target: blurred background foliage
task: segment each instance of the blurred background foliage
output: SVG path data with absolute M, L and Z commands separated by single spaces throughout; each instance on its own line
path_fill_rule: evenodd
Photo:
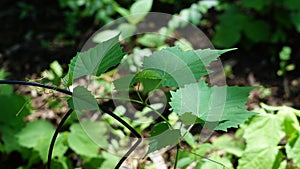
M 219 49 L 238 47 L 236 51 L 230 53 L 230 57 L 221 58 L 224 64 L 224 70 L 229 83 L 235 85 L 264 85 L 259 94 L 259 101 L 266 101 L 273 105 L 284 103 L 284 99 L 289 101 L 289 105 L 300 108 L 300 75 L 300 52 L 299 48 L 300 30 L 300 0 L 189 0 L 182 1 L 172 0 L 153 0 L 153 3 L 148 6 L 150 11 L 167 13 L 190 22 L 202 30 L 211 40 L 214 46 Z M 16 1 L 6 0 L 0 0 L 0 80 L 8 77 L 12 79 L 37 78 L 43 77 L 42 83 L 60 84 L 60 80 L 70 60 L 92 34 L 102 26 L 116 19 L 141 10 L 147 10 L 137 5 L 149 0 L 20 0 Z M 24 122 L 21 118 L 38 111 L 29 105 L 30 99 L 26 96 L 15 94 L 12 86 L 6 86 L 0 85 L 0 103 L 1 107 L 0 122 L 1 142 L 0 140 L 1 163 L 12 168 L 32 168 L 42 166 L 46 161 L 46 152 L 50 135 L 53 131 L 53 124 L 57 125 L 65 111 L 64 106 L 61 102 L 58 104 L 52 93 L 48 93 L 43 104 L 37 107 L 44 109 L 49 108 L 59 113 L 55 115 L 43 112 L 32 119 Z M 85 163 L 85 167 L 93 169 L 101 164 L 103 168 L 110 168 L 119 158 L 103 152 L 101 158 L 93 156 L 98 152 L 86 152 L 84 147 L 75 146 L 81 136 L 76 117 L 71 117 L 68 122 L 67 126 L 57 144 L 61 146 L 53 163 L 59 168 L 67 168 Z M 237 159 L 245 149 L 244 141 L 242 137 L 244 131 L 251 122 L 251 119 L 244 127 L 235 133 L 235 143 L 230 135 L 226 135 L 206 144 L 196 145 L 197 136 L 191 136 L 187 143 L 203 156 L 209 154 L 229 166 L 236 165 Z M 140 55 L 151 55 L 150 47 L 159 49 L 171 44 L 167 39 L 155 34 L 149 34 L 137 37 L 133 43 L 137 47 L 132 49 L 127 61 L 130 68 L 135 71 L 135 66 L 140 64 Z M 194 162 L 196 157 L 188 152 L 182 152 L 179 165 L 184 168 Z M 168 24 L 168 28 L 161 31 L 170 31 L 185 25 L 174 17 Z M 31 129 L 39 127 L 43 125 L 48 134 L 38 131 L 33 135 L 40 138 L 23 142 L 24 138 L 31 137 Z M 221 157 L 218 153 L 229 147 L 220 142 L 228 144 L 238 144 L 238 151 L 226 150 L 227 154 Z M 112 77 L 108 76 L 98 81 L 104 87 L 103 94 L 110 90 L 106 80 Z M 213 168 L 222 167 L 201 158 L 201 165 Z M 32 88 L 28 90 L 19 90 L 20 94 L 37 95 L 37 90 Z M 299 129 L 297 118 L 293 116 L 293 122 L 296 134 Z M 130 123 L 138 130 L 143 131 L 147 126 L 138 126 L 134 123 Z M 137 119 L 145 117 L 148 112 L 145 108 Z M 123 112 L 124 107 L 117 107 L 114 113 Z M 123 130 L 116 130 L 120 137 L 124 135 Z M 112 149 L 117 150 L 118 144 L 108 146 Z M 90 140 L 86 140 L 89 146 L 96 147 Z M 116 122 L 107 117 L 107 121 L 111 124 Z M 300 159 L 297 155 L 292 154 L 290 158 Z M 273 86 L 277 86 L 277 94 L 274 94 Z M 20 115 L 16 118 L 16 114 L 10 114 L 11 110 Z M 192 46 L 186 41 L 182 40 L 186 46 Z M 68 135 L 72 135 L 73 139 L 67 139 Z M 274 103 L 275 97 L 281 100 Z M 71 153 L 76 152 L 81 158 Z M 16 141 L 14 134 L 19 135 Z M 174 44 L 182 44 L 175 40 Z M 286 110 L 293 113 L 298 111 Z M 295 164 L 288 164 L 292 168 Z M 88 124 L 92 125 L 104 125 L 102 124 Z M 132 25 L 137 24 L 133 20 Z M 47 121 L 35 119 L 47 119 Z M 271 96 L 271 99 L 264 99 Z

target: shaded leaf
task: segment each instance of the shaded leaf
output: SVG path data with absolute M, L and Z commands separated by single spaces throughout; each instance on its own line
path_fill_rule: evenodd
M 118 42 L 119 36 L 118 36 L 113 37 L 113 38 L 103 42 L 92 48 L 84 52 L 79 52 L 71 61 L 69 65 L 69 70 L 67 74 L 62 80 L 63 84 L 66 86 L 70 86 L 72 83 L 74 79 L 87 75 L 90 75 L 99 76 L 111 67 L 117 65 L 121 60 L 125 54 L 126 53 L 123 53 L 119 43 Z
M 99 109 L 97 101 L 93 95 L 92 96 L 91 92 L 84 87 L 80 86 L 76 86 L 78 87 L 74 88 L 72 99 L 74 108 L 76 111 L 91 110 L 97 110 Z
M 163 123 L 156 124 L 150 133 L 151 137 L 149 139 L 149 148 L 147 154 L 148 154 L 165 147 L 168 146 L 172 146 L 178 143 L 181 136 L 180 130 L 176 129 L 170 129 L 167 123 L 161 122 Z

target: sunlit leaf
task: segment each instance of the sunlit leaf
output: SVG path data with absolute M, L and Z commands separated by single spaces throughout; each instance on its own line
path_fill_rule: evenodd
M 54 133 L 54 129 L 51 123 L 47 121 L 43 120 L 36 120 L 31 122 L 26 124 L 26 125 L 17 135 L 18 140 L 19 144 L 23 146 L 23 147 L 32 148 L 36 146 L 40 138 L 41 138 L 50 133 Z
M 229 127 L 236 127 L 247 119 L 251 116 L 255 114 L 244 109 L 244 107 L 248 99 L 249 92 L 256 87 L 238 87 L 236 86 L 232 87 L 224 86 L 220 87 L 216 86 L 210 87 L 203 81 L 200 82 L 192 84 L 187 85 L 183 88 L 178 89 L 176 92 L 171 92 L 172 97 L 170 104 L 174 112 L 175 112 L 180 116 L 186 113 L 191 113 L 197 117 L 207 122 L 217 122 L 218 124 L 214 126 L 216 130 L 222 130 L 226 131 Z

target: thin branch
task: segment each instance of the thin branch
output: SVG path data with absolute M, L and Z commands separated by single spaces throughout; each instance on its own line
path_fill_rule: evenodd
M 34 86 L 50 89 L 63 93 L 68 95 L 72 95 L 72 92 L 68 90 L 63 89 L 53 86 L 42 84 L 34 82 L 21 81 L 15 80 L 0 80 L 0 84 L 6 84 L 21 85 Z

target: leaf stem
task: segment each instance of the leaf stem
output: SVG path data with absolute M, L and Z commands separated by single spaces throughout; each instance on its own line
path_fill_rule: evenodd
M 180 145 L 179 142 L 176 146 L 176 154 L 175 158 L 174 169 L 178 168 L 177 167 L 178 160 L 179 156 Z

